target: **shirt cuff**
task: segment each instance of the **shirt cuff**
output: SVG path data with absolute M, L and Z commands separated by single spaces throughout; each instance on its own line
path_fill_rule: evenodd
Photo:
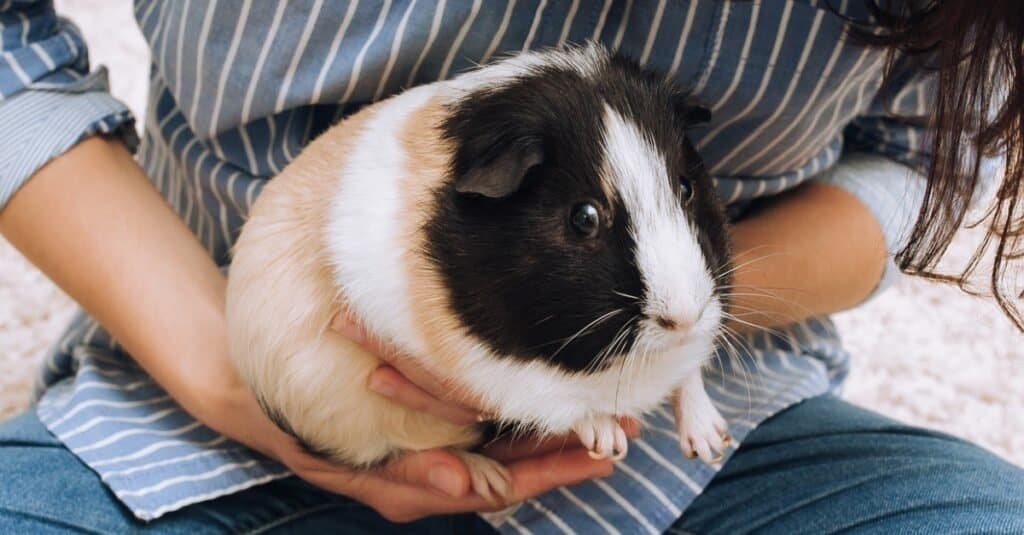
M 0 103 L 0 211 L 20 187 L 44 165 L 68 150 L 81 140 L 95 134 L 115 134 L 120 136 L 131 151 L 138 145 L 138 138 L 134 128 L 134 119 L 127 107 L 104 90 L 106 85 L 106 73 L 102 68 L 77 84 L 59 89 L 28 89 Z
M 841 188 L 857 197 L 871 212 L 880 225 L 884 236 L 887 254 L 886 266 L 882 276 L 875 288 L 865 301 L 870 300 L 890 286 L 901 275 L 894 256 L 906 245 L 923 201 L 926 183 L 926 178 L 916 171 L 891 159 L 879 155 L 866 153 L 854 153 L 845 156 L 831 169 L 818 176 L 814 180 Z

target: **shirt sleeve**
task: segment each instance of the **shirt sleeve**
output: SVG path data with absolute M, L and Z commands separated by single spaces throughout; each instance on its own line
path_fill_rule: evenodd
M 831 184 L 856 196 L 871 212 L 879 223 L 884 235 L 888 257 L 886 267 L 882 277 L 869 299 L 889 287 L 899 274 L 894 257 L 906 244 L 923 202 L 926 183 L 925 177 L 931 158 L 927 127 L 934 109 L 935 75 L 912 67 L 906 58 L 898 60 L 888 80 L 878 92 L 867 110 L 848 124 L 844 132 L 844 154 L 833 168 L 815 178 L 819 182 Z
M 133 117 L 126 106 L 109 94 L 106 71 L 102 68 L 90 73 L 87 51 L 79 30 L 66 20 L 58 17 L 50 0 L 0 0 L 0 211 L 17 190 L 44 164 L 65 152 L 81 140 L 94 134 L 112 134 L 120 136 L 132 151 L 137 144 Z

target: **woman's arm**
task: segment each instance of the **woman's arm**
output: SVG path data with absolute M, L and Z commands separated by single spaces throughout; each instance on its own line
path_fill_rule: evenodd
M 926 180 L 924 174 L 931 162 L 929 125 L 933 123 L 936 72 L 921 69 L 913 59 L 902 57 L 867 108 L 844 129 L 844 151 L 836 165 L 800 187 L 769 202 L 762 211 L 734 225 L 737 263 L 734 313 L 751 325 L 733 321 L 732 326 L 742 330 L 773 326 L 813 316 L 838 312 L 855 306 L 889 285 L 900 271 L 892 257 L 905 246 L 923 202 Z
M 389 519 L 399 521 L 434 514 L 494 509 L 494 505 L 469 492 L 468 474 L 460 460 L 443 450 L 408 455 L 377 471 L 351 472 L 309 455 L 292 439 L 268 420 L 239 378 L 228 356 L 224 315 L 225 278 L 191 232 L 165 202 L 120 142 L 92 137 L 44 166 L 14 195 L 0 214 L 0 232 L 95 317 L 186 410 L 215 430 L 282 461 L 299 476 L 319 486 L 367 503 Z M 551 442 L 529 451 L 497 447 L 493 455 L 507 463 L 512 474 L 516 501 L 568 484 L 610 473 L 610 461 L 592 461 L 582 448 L 554 449 Z
M 854 195 L 835 186 L 818 182 L 809 182 L 769 202 L 763 209 L 732 226 L 732 236 L 734 243 L 734 279 L 731 290 L 731 309 L 735 318 L 727 323 L 730 328 L 743 332 L 776 326 L 853 307 L 869 296 L 879 283 L 887 261 L 886 244 L 881 225 L 871 211 Z
M 0 214 L 0 231 L 28 258 L 105 327 L 189 412 L 210 422 L 206 408 L 237 397 L 240 386 L 229 362 L 213 357 L 226 348 L 223 312 L 225 279 L 203 247 L 146 178 L 121 142 L 94 136 L 40 169 L 15 195 Z

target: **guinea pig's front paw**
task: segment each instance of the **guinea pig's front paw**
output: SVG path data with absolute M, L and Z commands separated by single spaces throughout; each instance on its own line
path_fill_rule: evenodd
M 592 458 L 597 459 L 610 458 L 617 461 L 625 458 L 628 448 L 628 442 L 625 432 L 620 425 L 616 417 L 609 415 L 593 417 L 588 417 L 574 424 L 574 431 Z
M 690 459 L 699 457 L 704 463 L 711 464 L 720 462 L 732 441 L 726 421 L 715 407 L 705 391 L 701 382 L 691 383 L 675 393 L 674 404 L 677 430 L 679 434 L 681 450 Z
M 452 450 L 465 463 L 468 469 L 473 490 L 488 501 L 497 505 L 504 502 L 512 493 L 511 476 L 506 468 L 495 460 L 485 456 L 461 450 Z

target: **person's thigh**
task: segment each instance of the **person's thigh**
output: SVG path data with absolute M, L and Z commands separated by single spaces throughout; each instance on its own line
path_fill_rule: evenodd
M 1024 471 L 979 447 L 940 433 L 906 426 L 828 395 L 802 402 L 767 421 L 752 432 L 712 482 L 669 532 L 702 534 L 731 533 L 825 534 L 830 533 L 1024 534 Z
M 287 478 L 224 497 L 186 507 L 147 524 L 137 520 L 110 492 L 97 476 L 56 440 L 41 424 L 33 411 L 28 411 L 0 425 L 0 534 L 101 533 L 219 534 L 224 533 L 335 533 L 380 535 L 394 533 L 424 534 L 485 531 L 488 527 L 477 516 L 440 517 L 403 525 L 391 524 L 367 507 L 347 499 L 322 491 L 295 478 Z

